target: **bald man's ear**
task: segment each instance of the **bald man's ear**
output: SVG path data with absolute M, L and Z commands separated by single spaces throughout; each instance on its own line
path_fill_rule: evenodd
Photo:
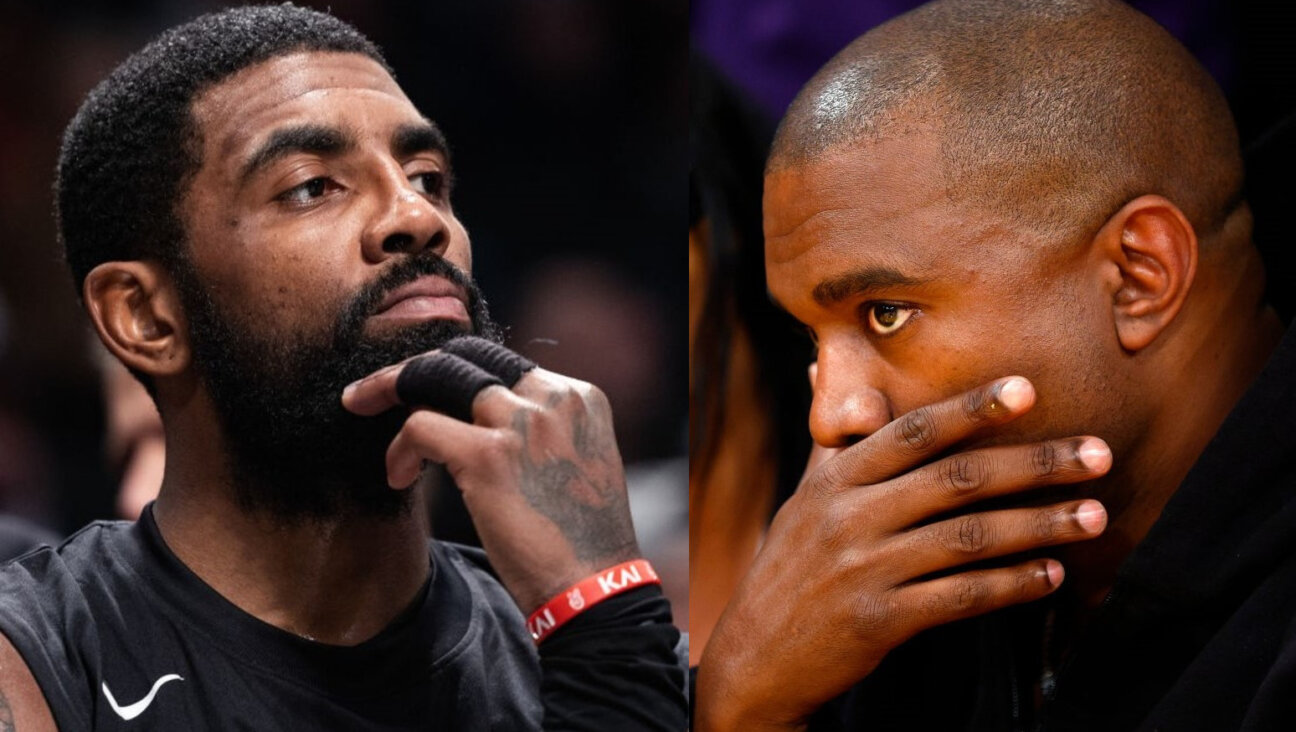
M 83 297 L 93 323 L 106 347 L 128 367 L 152 376 L 167 376 L 177 374 L 188 367 L 190 356 L 178 294 L 171 281 L 156 263 L 142 261 L 104 262 L 89 273 L 83 284 Z
M 1113 215 L 1098 233 L 1094 242 L 1098 256 L 1114 267 L 1108 267 L 1114 322 L 1118 339 L 1126 351 L 1137 352 L 1151 344 L 1175 318 L 1182 306 L 1194 279 L 1198 256 L 1198 241 L 1192 225 L 1180 210 L 1166 198 L 1156 195 L 1145 195 L 1132 200 Z

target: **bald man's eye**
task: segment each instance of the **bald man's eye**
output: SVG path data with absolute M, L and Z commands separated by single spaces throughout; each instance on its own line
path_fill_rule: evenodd
M 889 335 L 902 328 L 916 310 L 916 309 L 890 303 L 874 303 L 867 306 L 867 324 L 870 330 L 877 335 Z

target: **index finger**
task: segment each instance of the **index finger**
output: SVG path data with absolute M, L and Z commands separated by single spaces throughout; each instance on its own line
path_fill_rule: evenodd
M 854 485 L 873 484 L 890 478 L 931 460 L 948 448 L 990 427 L 1008 422 L 1029 410 L 1035 399 L 1034 388 L 1025 377 L 1011 375 L 943 401 L 916 409 L 901 416 L 863 440 L 843 450 L 833 460 L 833 480 Z
M 806 466 L 798 483 L 803 483 L 819 469 L 819 467 L 842 452 L 842 448 L 830 448 L 821 446 L 817 443 L 813 443 L 808 457 Z
M 397 395 L 396 384 L 402 370 L 407 363 L 417 356 L 383 368 L 345 387 L 341 398 L 343 407 L 352 412 L 361 416 L 374 416 L 402 403 Z

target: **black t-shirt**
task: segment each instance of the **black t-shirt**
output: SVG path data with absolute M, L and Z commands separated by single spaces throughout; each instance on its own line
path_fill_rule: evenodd
M 674 657 L 668 632 L 658 626 L 660 594 L 629 592 L 587 612 L 548 641 L 577 660 L 574 679 L 550 671 L 527 634 L 521 613 L 487 567 L 481 551 L 434 541 L 430 543 L 431 577 L 412 606 L 379 635 L 353 648 L 320 644 L 273 627 L 240 610 L 197 577 L 169 551 L 148 510 L 138 523 L 98 522 L 83 529 L 58 548 L 37 550 L 0 569 L 0 629 L 20 652 L 40 686 L 59 727 L 65 730 L 303 730 L 389 729 L 506 730 L 540 729 L 542 718 L 598 718 L 606 712 L 580 676 L 590 671 L 580 658 L 590 644 L 579 621 L 592 628 L 595 647 L 630 609 L 632 637 L 653 636 L 644 648 L 631 647 L 630 663 L 613 669 L 646 712 L 669 729 L 681 729 L 683 696 L 669 688 Z

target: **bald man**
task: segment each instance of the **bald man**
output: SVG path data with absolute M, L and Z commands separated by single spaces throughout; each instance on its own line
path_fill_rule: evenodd
M 807 84 L 782 120 L 766 170 L 764 212 L 768 282 L 771 296 L 806 326 L 817 345 L 810 426 L 818 451 L 797 494 L 782 508 L 707 647 L 698 672 L 698 730 L 883 729 L 1205 730 L 1294 728 L 1296 714 L 1296 340 L 1264 298 L 1265 272 L 1253 245 L 1236 131 L 1224 99 L 1206 72 L 1161 28 L 1120 2 L 1081 2 L 937 2 L 883 25 L 849 45 Z

